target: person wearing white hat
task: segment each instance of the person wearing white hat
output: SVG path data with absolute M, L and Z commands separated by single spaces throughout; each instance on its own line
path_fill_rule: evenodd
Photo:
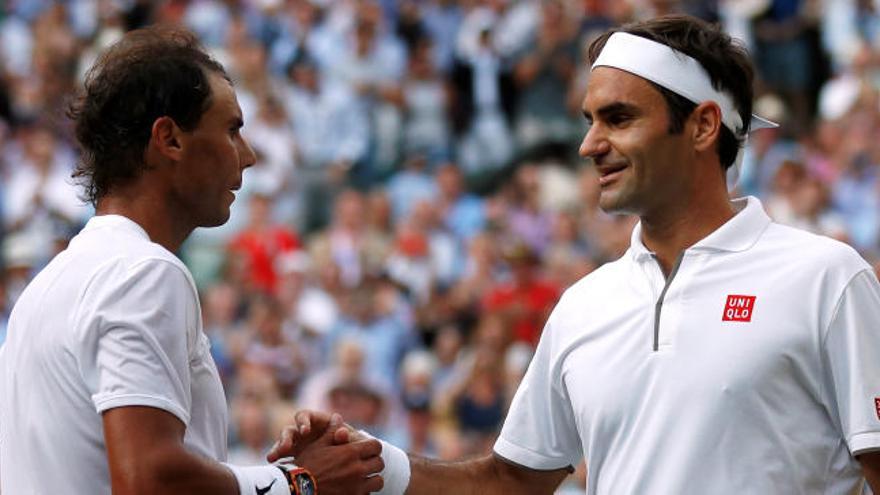
M 720 30 L 694 18 L 675 15 L 612 29 L 591 45 L 592 72 L 582 110 L 591 124 L 579 152 L 594 163 L 599 175 L 600 205 L 607 212 L 638 215 L 629 250 L 619 260 L 606 264 L 569 288 L 549 317 L 534 356 L 514 398 L 493 454 L 477 460 L 449 464 L 408 457 L 394 447 L 383 443 L 385 493 L 416 495 L 442 493 L 552 493 L 572 467 L 586 460 L 588 494 L 851 494 L 867 484 L 880 491 L 880 284 L 869 265 L 845 244 L 773 223 L 756 198 L 730 199 L 725 174 L 735 170 L 748 131 L 773 124 L 751 115 L 753 69 L 745 51 Z M 328 416 L 307 411 L 297 414 L 299 424 L 320 431 Z M 289 440 L 280 450 L 301 448 Z

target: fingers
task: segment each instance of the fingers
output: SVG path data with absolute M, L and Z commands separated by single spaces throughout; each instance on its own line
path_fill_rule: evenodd
M 384 479 L 379 475 L 368 477 L 365 483 L 365 488 L 368 493 L 377 492 L 381 490 L 384 486 Z
M 384 470 L 385 464 L 382 458 L 378 456 L 363 460 L 363 466 L 366 471 L 368 475 L 372 475 L 380 473 Z
M 305 410 L 300 410 L 295 414 L 294 419 L 295 424 L 301 434 L 306 435 L 311 432 L 311 411 Z
M 370 457 L 379 456 L 382 451 L 382 445 L 379 441 L 374 439 L 357 442 L 358 453 L 361 459 L 366 459 Z
M 295 448 L 300 447 L 303 443 L 307 444 L 312 442 L 316 436 L 325 433 L 328 429 L 333 432 L 344 422 L 342 418 L 338 413 L 330 414 L 318 411 L 302 410 L 294 414 L 294 423 L 283 428 L 279 439 L 268 452 L 266 457 L 269 462 L 274 462 L 283 457 L 296 455 Z
M 339 445 L 348 443 L 352 440 L 352 436 L 349 429 L 344 426 L 335 430 L 333 438 L 333 445 Z
M 266 457 L 269 462 L 274 462 L 279 459 L 290 454 L 295 444 L 298 437 L 297 429 L 295 425 L 291 425 L 284 428 L 281 433 L 279 440 L 272 447 Z

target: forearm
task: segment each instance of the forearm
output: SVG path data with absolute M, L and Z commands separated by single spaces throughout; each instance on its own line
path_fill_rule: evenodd
M 511 465 L 494 455 L 490 454 L 482 458 L 453 462 L 443 462 L 410 456 L 411 476 L 406 495 L 517 495 L 552 494 L 565 475 L 564 471 L 540 472 Z
M 481 494 L 489 495 L 505 493 L 510 493 L 503 479 L 499 479 L 499 474 L 494 465 L 496 461 L 492 455 L 472 460 L 451 462 L 444 462 L 432 460 L 410 455 L 411 478 L 405 495 L 442 495 L 453 493 L 462 495 Z
M 231 471 L 220 463 L 203 458 L 188 451 L 168 448 L 170 449 L 157 449 L 148 456 L 137 460 L 114 459 L 111 455 L 111 467 L 113 491 L 114 495 L 131 495 L 153 493 L 176 494 L 198 494 L 239 495 L 239 484 Z
M 880 494 L 880 451 L 875 451 L 859 456 L 859 460 L 862 466 L 864 476 L 868 484 L 875 494 Z

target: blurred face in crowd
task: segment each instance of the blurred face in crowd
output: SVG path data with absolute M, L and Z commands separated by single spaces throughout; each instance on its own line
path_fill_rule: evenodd
M 358 230 L 363 227 L 364 207 L 364 201 L 362 196 L 356 191 L 345 191 L 338 197 L 336 207 L 336 223 L 343 228 L 354 230 Z
M 463 187 L 461 174 L 455 164 L 445 164 L 439 168 L 436 174 L 436 181 L 442 195 L 446 198 L 452 199 L 457 197 L 462 191 Z
M 673 135 L 668 132 L 669 120 L 667 105 L 662 95 L 646 80 L 616 68 L 599 67 L 592 71 L 582 109 L 591 126 L 584 138 L 579 151 L 582 157 L 592 159 L 599 176 L 599 205 L 605 212 L 644 214 L 659 211 L 677 201 L 686 201 L 685 189 L 689 183 L 692 147 L 686 138 L 687 131 Z
M 211 88 L 210 106 L 192 131 L 181 133 L 181 159 L 175 166 L 170 200 L 180 214 L 190 217 L 192 225 L 207 227 L 220 225 L 226 222 L 230 214 L 230 206 L 235 198 L 234 192 L 241 186 L 243 169 L 252 166 L 256 159 L 254 151 L 240 133 L 243 123 L 241 110 L 231 84 L 219 74 L 211 72 L 208 77 Z

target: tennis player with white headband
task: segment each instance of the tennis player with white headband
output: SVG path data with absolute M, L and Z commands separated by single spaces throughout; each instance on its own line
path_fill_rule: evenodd
M 587 494 L 852 494 L 866 483 L 880 493 L 880 284 L 869 265 L 845 244 L 773 223 L 756 198 L 729 199 L 725 172 L 733 166 L 749 131 L 770 124 L 751 115 L 753 68 L 746 52 L 716 27 L 688 16 L 670 16 L 616 28 L 598 38 L 590 47 L 592 71 L 582 108 L 590 125 L 579 152 L 596 166 L 600 188 L 599 204 L 605 211 L 638 215 L 629 250 L 618 260 L 604 265 L 568 289 L 550 315 L 529 368 L 515 396 L 492 455 L 464 462 L 442 463 L 405 455 L 401 450 L 383 442 L 385 494 L 551 494 L 573 467 L 586 460 Z M 295 453 L 328 425 L 328 414 L 301 410 L 295 418 L 302 431 L 290 431 L 272 457 Z

